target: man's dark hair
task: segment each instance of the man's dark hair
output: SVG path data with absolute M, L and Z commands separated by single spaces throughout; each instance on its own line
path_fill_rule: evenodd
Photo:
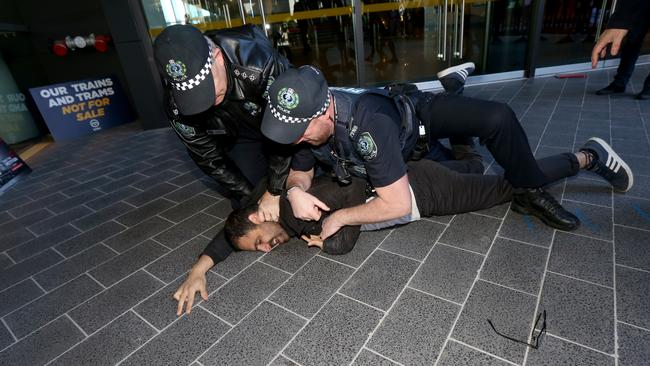
M 230 213 L 225 222 L 224 227 L 225 235 L 235 249 L 239 249 L 236 238 L 237 239 L 241 238 L 256 227 L 256 224 L 249 220 L 248 216 L 258 210 L 258 204 L 253 204 L 235 210 Z

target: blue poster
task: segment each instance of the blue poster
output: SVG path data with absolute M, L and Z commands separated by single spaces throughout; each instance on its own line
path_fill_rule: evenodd
M 116 77 L 100 77 L 102 78 L 87 79 L 28 89 L 55 140 L 59 141 L 72 139 L 93 134 L 112 127 L 133 121 L 134 117 L 127 99 Z

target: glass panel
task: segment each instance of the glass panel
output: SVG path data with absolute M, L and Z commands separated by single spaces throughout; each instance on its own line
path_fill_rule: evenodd
M 274 42 L 277 48 L 287 56 L 291 63 L 295 66 L 310 64 L 314 65 L 323 71 L 330 85 L 345 86 L 357 85 L 356 60 L 356 55 L 354 47 L 354 35 L 352 23 L 352 11 L 351 0 L 324 0 L 314 1 L 310 0 L 292 1 L 262 0 L 264 12 L 260 12 L 256 1 L 249 1 L 251 11 L 246 8 L 246 19 L 247 23 L 261 24 L 264 19 L 268 35 Z
M 570 1 L 562 0 L 548 0 L 545 6 L 539 52 L 538 67 L 561 65 L 588 62 L 596 38 L 602 27 L 598 24 L 606 24 L 608 19 L 612 0 L 594 0 L 586 1 L 574 0 Z
M 363 13 L 365 61 L 364 65 L 368 84 L 379 84 L 403 80 L 415 82 L 434 79 L 437 72 L 447 67 L 469 61 L 475 62 L 477 68 L 473 75 L 523 69 L 530 18 L 530 1 L 422 0 L 391 1 L 379 0 L 364 0 Z
M 164 27 L 175 24 L 193 24 L 202 30 L 219 29 L 234 27 L 242 25 L 241 15 L 238 1 L 212 0 L 141 0 L 143 8 L 149 27 L 150 36 L 154 37 L 160 33 Z

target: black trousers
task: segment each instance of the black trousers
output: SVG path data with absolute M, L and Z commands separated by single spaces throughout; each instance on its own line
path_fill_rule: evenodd
M 626 86 L 633 73 L 643 42 L 647 32 L 650 27 L 650 20 L 644 17 L 642 21 L 638 23 L 638 25 L 630 30 L 620 50 L 620 62 L 613 83 L 620 86 Z M 644 88 L 650 88 L 650 73 L 644 81 Z
M 454 95 L 425 93 L 418 102 L 416 109 L 419 116 L 428 128 L 428 132 L 432 145 L 440 138 L 462 138 L 466 136 L 476 136 L 482 144 L 486 145 L 498 164 L 505 169 L 505 178 L 516 188 L 535 188 L 543 186 L 548 179 L 535 160 L 526 135 L 515 114 L 507 104 Z
M 454 171 L 433 161 L 425 159 L 408 163 L 408 177 L 421 216 L 438 216 L 462 213 L 485 209 L 511 200 L 514 188 L 503 176 L 499 175 L 465 174 Z M 579 164 L 577 159 L 573 153 L 564 153 L 537 160 L 536 164 L 544 176 L 541 186 L 550 184 L 560 179 L 578 174 Z

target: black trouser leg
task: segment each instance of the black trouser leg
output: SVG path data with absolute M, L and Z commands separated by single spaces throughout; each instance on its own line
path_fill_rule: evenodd
M 641 27 L 633 28 L 628 35 L 620 50 L 620 62 L 613 83 L 620 86 L 626 86 L 633 73 L 647 30 L 647 25 L 643 24 Z
M 266 176 L 268 164 L 263 149 L 263 145 L 261 141 L 250 140 L 246 139 L 240 139 L 227 153 L 228 157 L 232 160 L 251 184 L 255 186 Z M 233 197 L 231 200 L 231 204 L 234 209 L 241 207 L 242 203 L 237 199 Z M 227 190 L 218 192 L 223 195 L 228 195 Z
M 434 94 L 428 93 L 422 102 L 418 103 L 418 116 L 427 121 L 430 129 L 430 138 L 434 139 L 467 136 L 476 136 L 485 144 L 496 160 L 505 170 L 505 177 L 514 187 L 529 188 L 534 188 L 542 186 L 546 180 L 544 175 L 537 165 L 529 145 L 527 137 L 513 111 L 506 104 L 459 96 Z
M 421 160 L 408 163 L 408 170 L 409 182 L 413 190 L 421 216 L 446 215 L 464 213 L 488 208 L 512 200 L 513 186 L 500 175 L 462 174 L 451 170 L 435 162 L 428 160 Z M 544 158 L 537 161 L 548 180 L 543 184 L 549 184 L 560 179 L 577 174 L 579 170 L 577 158 L 571 153 L 565 153 Z

